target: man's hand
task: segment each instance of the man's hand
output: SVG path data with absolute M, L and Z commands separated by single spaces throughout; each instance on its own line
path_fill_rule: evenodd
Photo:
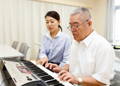
M 63 70 L 59 73 L 59 76 L 60 80 L 67 81 L 73 84 L 79 84 L 79 82 L 76 77 L 75 77 L 67 71 Z
M 37 59 L 37 64 L 46 65 L 44 64 L 48 63 L 48 59 L 49 58 L 46 57 L 42 58 L 38 60 Z
M 56 64 L 51 63 L 47 63 L 46 62 L 45 67 L 53 71 L 54 72 L 58 73 L 59 72 L 63 69 Z
M 81 78 L 85 81 L 81 82 L 79 82 L 79 80 L 74 76 L 67 71 L 63 70 L 59 73 L 59 76 L 60 80 L 66 81 L 71 83 L 74 84 L 85 86 L 105 86 L 106 84 L 99 82 L 92 77 L 89 76 L 87 77 L 88 76 L 84 77 Z

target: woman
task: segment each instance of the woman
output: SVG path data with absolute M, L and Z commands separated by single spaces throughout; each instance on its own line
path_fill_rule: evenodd
M 51 69 L 56 72 L 59 72 L 59 68 L 54 70 L 52 69 L 54 65 L 55 66 L 59 65 L 61 69 L 62 66 L 62 68 L 67 70 L 68 68 L 68 61 L 70 53 L 71 40 L 70 40 L 69 36 L 63 33 L 62 30 L 61 26 L 60 25 L 60 18 L 59 14 L 55 11 L 49 11 L 45 16 L 46 25 L 49 32 L 49 34 L 45 35 L 43 38 L 42 45 L 40 53 L 40 57 L 39 55 L 40 59 L 36 61 L 38 62 L 36 63 L 39 63 L 50 69 Z

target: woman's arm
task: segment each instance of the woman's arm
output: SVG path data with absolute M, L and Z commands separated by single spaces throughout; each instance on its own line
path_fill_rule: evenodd
M 63 59 L 61 63 L 60 64 L 61 67 L 65 68 L 66 66 L 65 64 L 69 64 L 70 53 L 71 49 L 71 43 L 72 45 L 71 39 L 67 36 L 66 40 L 65 41 L 64 48 Z M 65 65 L 65 67 L 63 66 Z
M 48 58 L 46 54 L 46 49 L 45 44 L 46 46 L 47 40 L 45 36 L 44 36 L 42 40 L 41 48 L 39 54 L 37 62 L 38 64 L 45 65 L 47 62 L 48 64 Z

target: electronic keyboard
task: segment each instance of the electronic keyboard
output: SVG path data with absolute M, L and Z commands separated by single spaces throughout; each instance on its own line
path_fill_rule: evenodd
M 51 71 L 45 68 L 44 66 L 36 64 L 36 62 L 34 61 L 28 61 L 25 60 L 21 61 L 4 61 L 5 66 L 3 67 L 5 67 L 8 74 L 11 78 L 14 84 L 14 85 L 11 86 L 73 86 L 73 85 L 69 83 L 64 81 L 60 81 L 58 77 L 58 74 Z

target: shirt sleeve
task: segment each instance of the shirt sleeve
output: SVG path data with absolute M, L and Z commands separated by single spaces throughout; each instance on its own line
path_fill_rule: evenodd
M 69 64 L 69 60 L 71 47 L 72 42 L 70 38 L 68 37 L 65 43 L 64 51 L 63 55 L 63 59 L 61 63 L 60 64 L 61 67 L 65 65 L 65 64 Z
M 103 49 L 101 46 L 101 49 L 98 49 L 98 52 L 96 56 L 97 60 L 96 58 L 95 73 L 91 76 L 100 82 L 105 83 L 103 84 L 109 85 L 110 84 L 110 80 L 112 79 L 114 74 L 113 69 L 113 64 L 114 58 L 115 56 L 114 51 L 111 46 L 107 47 L 104 46 Z
M 47 43 L 47 38 L 44 36 L 42 40 L 41 49 L 40 48 L 39 58 L 42 58 L 47 57 L 46 52 L 46 51 L 45 43 Z

